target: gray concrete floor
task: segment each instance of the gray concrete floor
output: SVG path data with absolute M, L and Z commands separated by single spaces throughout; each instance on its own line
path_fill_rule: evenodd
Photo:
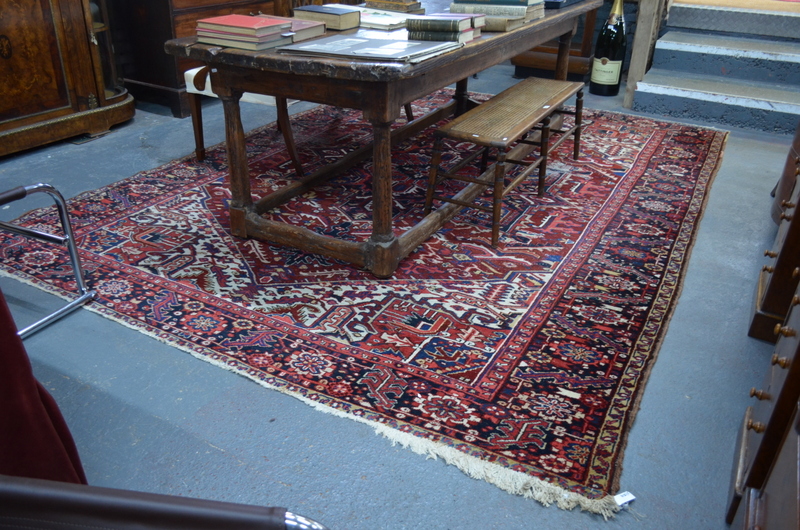
M 731 132 L 721 169 L 714 183 L 690 261 L 683 290 L 627 443 L 621 487 L 637 496 L 630 509 L 607 522 L 597 515 L 561 510 L 506 493 L 487 483 L 469 478 L 458 469 L 395 446 L 364 425 L 318 412 L 293 398 L 270 390 L 83 309 L 25 340 L 36 374 L 57 399 L 76 439 L 90 483 L 94 485 L 255 504 L 282 506 L 338 529 L 433 529 L 622 528 L 641 529 L 726 528 L 723 518 L 736 433 L 749 398 L 748 389 L 760 382 L 773 346 L 746 336 L 754 284 L 778 229 L 770 219 L 771 190 L 780 176 L 792 138 L 738 130 Z M 0 159 L 2 189 L 41 181 L 54 184 L 67 198 L 190 154 L 193 148 L 190 120 L 173 118 L 164 107 L 141 104 L 133 120 L 90 142 L 78 145 L 64 142 Z M 61 300 L 9 278 L 0 277 L 0 285 L 21 328 L 61 304 Z M 500 65 L 471 81 L 472 91 L 497 92 L 514 82 L 512 66 Z M 205 113 L 208 145 L 223 141 L 224 130 L 220 102 L 209 100 Z M 274 121 L 274 108 L 248 105 L 244 118 L 247 129 Z M 0 209 L 0 217 L 8 220 L 49 200 L 31 198 Z M 587 96 L 587 107 L 622 111 L 621 99 Z M 292 106 L 292 112 L 309 107 L 302 103 Z

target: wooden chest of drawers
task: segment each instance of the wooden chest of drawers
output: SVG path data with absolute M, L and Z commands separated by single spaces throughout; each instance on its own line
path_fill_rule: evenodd
M 800 289 L 797 289 L 790 301 L 790 309 L 784 322 L 776 325 L 773 331 L 778 338 L 769 366 L 765 366 L 765 375 L 761 384 L 749 390 L 755 402 L 747 409 L 737 443 L 736 456 L 731 484 L 727 517 L 729 523 L 734 519 L 742 497 L 748 489 L 762 489 L 768 476 L 773 472 L 776 460 L 791 424 L 800 393 Z
M 167 40 L 195 35 L 197 19 L 232 13 L 251 14 L 258 13 L 284 15 L 286 1 L 230 0 L 115 0 L 109 3 L 115 29 L 115 48 L 118 65 L 125 86 L 137 100 L 168 105 L 175 116 L 185 117 L 190 114 L 183 76 L 183 72 L 201 64 L 185 59 L 179 59 L 164 52 L 164 44 Z
M 796 406 L 794 413 L 773 464 L 761 488 L 749 488 L 745 491 L 743 501 L 732 522 L 732 528 L 739 529 L 779 530 L 800 528 L 800 417 Z
M 800 173 L 800 126 L 799 124 L 777 191 L 772 210 L 773 219 L 779 224 L 778 233 L 772 248 L 764 253 L 770 259 L 762 270 L 759 277 L 755 297 L 754 311 L 748 336 L 771 342 L 775 342 L 777 338 L 773 332 L 774 326 L 783 321 L 789 308 L 789 303 L 800 279 L 800 212 L 797 207 L 800 200 L 800 187 L 797 183 L 797 178 Z

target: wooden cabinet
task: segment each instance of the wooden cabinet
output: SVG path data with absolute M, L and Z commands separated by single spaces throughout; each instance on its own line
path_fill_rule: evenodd
M 739 510 L 749 510 L 749 501 L 741 502 L 749 489 L 762 490 L 771 476 L 775 476 L 776 462 L 784 444 L 792 423 L 800 393 L 800 288 L 790 300 L 790 309 L 784 322 L 777 325 L 775 331 L 778 338 L 774 352 L 765 371 L 764 379 L 759 386 L 754 386 L 749 392 L 754 401 L 753 405 L 746 410 L 737 443 L 726 518 L 729 523 L 735 519 Z
M 134 115 L 134 101 L 126 91 L 116 85 L 108 21 L 103 0 L 19 0 L 12 2 L 4 2 L 0 14 L 0 104 L 0 156 L 83 134 L 95 135 L 108 131 L 111 126 L 129 119 Z
M 145 101 L 169 106 L 175 116 L 185 117 L 190 115 L 183 72 L 201 64 L 186 58 L 178 58 L 165 53 L 164 44 L 167 40 L 195 35 L 197 19 L 232 13 L 249 14 L 263 13 L 288 16 L 288 2 L 284 0 L 266 1 L 240 0 L 115 0 L 111 5 L 118 66 L 124 79 L 124 86 L 140 101 Z
M 781 530 L 800 528 L 800 420 L 797 404 L 795 404 L 794 414 L 789 422 L 781 444 L 768 474 L 761 488 L 749 488 L 745 491 L 743 502 L 732 523 L 732 527 L 738 529 Z
M 794 170 L 795 163 L 791 152 L 787 167 L 792 170 L 792 184 L 788 199 L 782 199 L 782 210 L 778 217 L 780 222 L 777 235 L 772 248 L 767 250 L 765 254 L 769 260 L 761 271 L 756 288 L 754 310 L 750 328 L 748 332 L 749 336 L 775 343 L 777 337 L 773 331 L 776 325 L 780 324 L 787 314 L 793 294 L 800 279 L 800 212 L 797 207 L 800 200 L 800 186 L 796 185 Z
M 787 206 L 790 202 L 790 197 L 800 174 L 800 122 L 799 122 L 795 133 L 790 151 L 785 164 L 783 172 L 778 184 L 775 189 L 773 205 L 771 211 L 772 217 L 776 224 L 780 224 L 783 220 L 783 214 Z

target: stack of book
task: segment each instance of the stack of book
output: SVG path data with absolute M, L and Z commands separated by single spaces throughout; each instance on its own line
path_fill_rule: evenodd
M 457 17 L 463 17 L 468 16 L 471 20 L 471 26 L 473 30 L 473 38 L 479 37 L 484 29 L 486 24 L 486 15 L 477 13 L 469 14 L 448 13 L 432 13 L 428 16 L 439 17 L 448 17 L 452 18 Z
M 450 5 L 450 13 L 470 14 L 479 13 L 486 15 L 486 20 L 484 31 L 491 32 L 510 31 L 531 20 L 544 17 L 545 0 L 454 0 Z
M 409 17 L 406 21 L 406 28 L 408 32 L 408 40 L 417 41 L 448 41 L 464 43 L 474 39 L 474 34 L 471 15 L 445 14 L 444 16 L 432 15 Z
M 230 14 L 221 16 L 199 19 L 197 23 L 197 34 L 199 43 L 216 45 L 257 51 L 292 43 L 292 36 L 286 34 L 291 32 L 291 20 L 283 18 Z
M 365 7 L 373 9 L 392 11 L 415 14 L 423 14 L 425 10 L 419 1 L 399 0 L 366 0 Z
M 289 44 L 312 38 L 324 34 L 326 25 L 322 22 L 263 15 L 250 16 L 244 15 L 232 14 L 201 19 L 197 21 L 197 30 L 198 43 L 250 50 L 259 51 Z
M 325 23 L 327 28 L 333 30 L 344 30 L 359 27 L 361 10 L 351 6 L 338 4 L 334 5 L 313 5 L 299 6 L 294 8 L 294 18 L 321 22 Z

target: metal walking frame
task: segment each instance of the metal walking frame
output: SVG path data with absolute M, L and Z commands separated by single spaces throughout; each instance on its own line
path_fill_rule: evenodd
M 22 199 L 33 193 L 42 192 L 46 193 L 54 199 L 60 219 L 64 235 L 39 231 L 0 220 L 0 227 L 16 234 L 66 246 L 69 253 L 71 263 L 79 293 L 79 297 L 52 313 L 18 332 L 18 336 L 23 339 L 47 325 L 61 318 L 94 298 L 97 293 L 88 289 L 85 283 L 83 270 L 78 253 L 67 209 L 66 202 L 60 192 L 50 184 L 39 183 L 27 186 L 20 186 L 4 192 L 0 192 L 0 206 Z

